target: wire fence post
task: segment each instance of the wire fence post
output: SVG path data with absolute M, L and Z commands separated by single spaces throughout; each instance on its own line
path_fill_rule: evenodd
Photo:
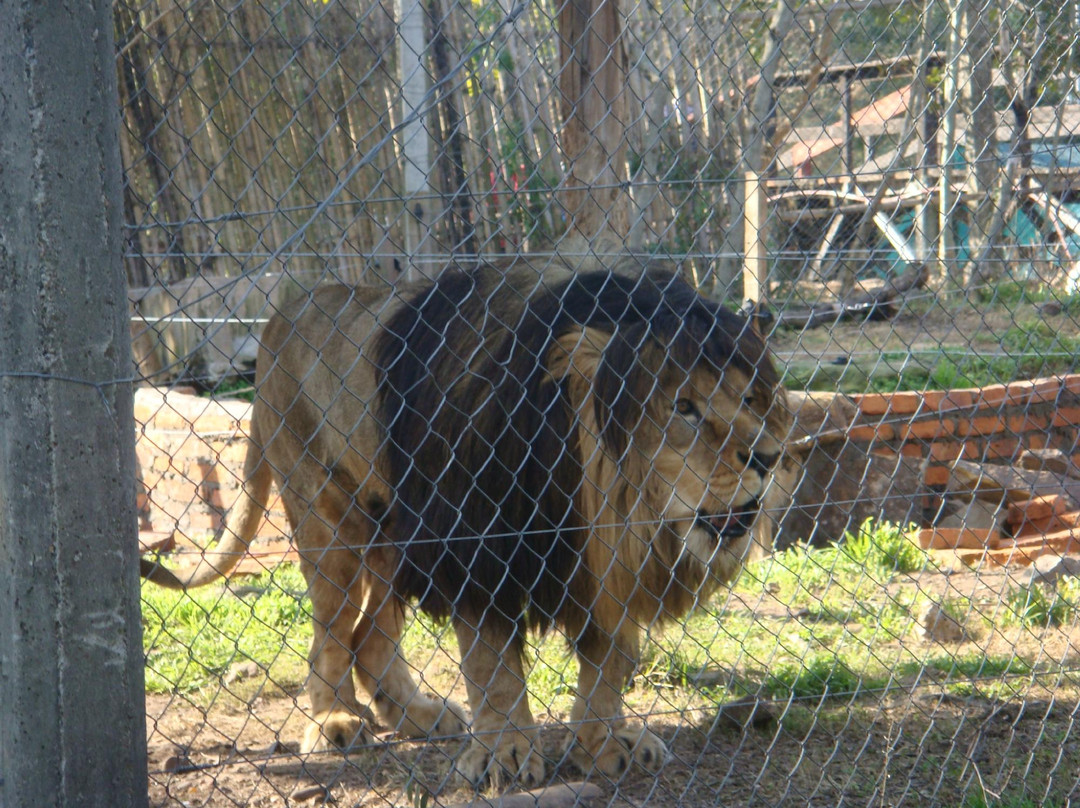
M 249 3 L 114 0 L 129 295 L 139 385 L 134 399 L 144 632 L 149 802 L 235 808 L 316 801 L 352 806 L 477 804 L 481 788 L 550 788 L 516 800 L 586 800 L 576 778 L 591 779 L 598 805 L 981 804 L 1080 805 L 1080 107 L 1077 3 L 977 3 L 973 0 L 764 1 L 754 4 L 412 0 L 277 0 Z M 0 188 L 11 177 L 0 140 Z
M 0 6 L 0 157 L 5 193 L 0 196 L 0 491 L 0 801 L 7 808 L 48 805 L 137 806 L 147 803 L 147 773 L 135 510 L 131 351 L 122 260 L 122 195 L 112 3 L 103 0 L 75 5 L 60 13 L 45 4 L 17 0 Z

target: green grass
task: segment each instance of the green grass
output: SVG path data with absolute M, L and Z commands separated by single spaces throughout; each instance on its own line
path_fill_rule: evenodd
M 1003 621 L 1007 625 L 1020 625 L 1032 628 L 1043 628 L 1055 626 L 1066 626 L 1076 621 L 1080 615 L 1080 584 L 1075 577 L 1066 577 L 1058 580 L 1056 584 L 1052 587 L 1037 583 L 1026 586 L 1013 587 L 1007 595 Z
M 997 336 L 989 350 L 980 351 L 975 343 L 963 346 L 904 351 L 886 351 L 871 361 L 852 362 L 844 366 L 808 364 L 795 364 L 785 370 L 784 382 L 790 389 L 849 393 L 914 391 L 977 387 L 1076 371 L 1080 345 L 1080 337 L 1057 330 L 1050 323 L 1034 319 L 1024 319 Z
M 1055 808 L 1068 804 L 1064 802 L 1050 803 L 1039 800 L 1034 800 L 1029 797 L 1019 795 L 1015 796 L 1007 795 L 1000 797 L 983 793 L 971 795 L 963 802 L 962 808 Z
M 956 676 L 968 679 L 983 678 L 994 678 L 1012 675 L 1027 675 L 1033 670 L 1030 664 L 1013 655 L 990 655 L 974 652 L 951 654 L 936 654 L 927 661 L 926 667 L 951 676 Z
M 900 526 L 867 521 L 837 546 L 817 549 L 797 546 L 750 565 L 733 585 L 734 598 L 722 593 L 684 621 L 650 629 L 630 698 L 648 698 L 650 693 L 679 692 L 717 704 L 750 693 L 781 700 L 847 699 L 921 682 L 958 694 L 1009 697 L 1029 686 L 1034 676 L 1054 673 L 1033 642 L 1029 656 L 1019 649 L 1005 655 L 987 653 L 970 645 L 947 651 L 920 638 L 915 618 L 927 598 L 917 586 L 899 586 L 931 562 Z M 144 585 L 144 634 L 147 688 L 152 692 L 215 692 L 236 666 L 254 662 L 263 678 L 285 689 L 297 689 L 305 679 L 311 631 L 304 581 L 294 568 L 284 565 L 273 572 L 235 585 L 178 593 Z M 995 613 L 978 611 L 966 598 L 947 599 L 943 605 L 967 623 L 996 620 L 1001 625 L 1062 625 L 1075 619 L 1080 585 L 1068 580 L 1056 590 L 1017 589 Z M 528 640 L 529 691 L 539 713 L 567 714 L 574 695 L 578 666 L 564 638 L 554 634 Z M 460 684 L 456 645 L 451 628 L 421 615 L 410 620 L 403 643 L 406 656 L 437 691 Z
M 143 585 L 143 639 L 146 658 L 146 687 L 148 692 L 190 692 L 215 684 L 235 666 L 253 662 L 275 682 L 283 686 L 298 684 L 303 678 L 304 660 L 311 634 L 309 611 L 303 595 L 306 587 L 297 569 L 287 565 L 231 588 L 216 586 L 184 592 L 171 591 L 147 583 Z
M 978 288 L 974 300 L 981 306 L 997 306 L 1014 312 L 1021 305 L 1033 305 L 1051 302 L 1057 302 L 1065 313 L 1080 313 L 1080 293 L 1061 293 L 1041 283 L 1034 285 L 1030 283 L 1004 280 Z
M 828 696 L 850 696 L 867 687 L 880 687 L 887 681 L 887 677 L 880 677 L 869 680 L 854 670 L 838 655 L 826 652 L 812 652 L 799 661 L 781 663 L 769 672 L 763 688 L 764 693 L 773 699 L 806 698 L 822 698 Z
M 844 368 L 820 366 L 787 369 L 783 383 L 790 389 L 847 393 L 917 391 L 974 387 L 1076 371 L 1080 339 L 1058 335 L 1050 338 L 1026 334 L 1022 328 L 1013 328 L 1003 336 L 1001 352 L 980 354 L 964 349 L 949 349 L 914 351 L 907 353 L 887 352 L 871 365 L 851 364 Z

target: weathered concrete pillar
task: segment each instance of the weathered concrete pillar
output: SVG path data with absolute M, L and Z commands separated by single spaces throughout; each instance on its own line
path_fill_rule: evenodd
M 121 173 L 111 0 L 61 4 L 31 0 L 4 0 L 0 5 L 0 804 L 6 808 L 53 806 L 139 806 L 147 803 L 142 658 L 135 532 L 133 426 L 126 296 L 121 261 Z

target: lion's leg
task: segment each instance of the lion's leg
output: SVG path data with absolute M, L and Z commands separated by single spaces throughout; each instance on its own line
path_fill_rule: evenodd
M 352 638 L 360 611 L 349 592 L 359 572 L 359 560 L 349 548 L 324 551 L 317 566 L 308 573 L 309 591 L 313 612 L 313 637 L 309 655 L 310 671 L 307 686 L 313 720 L 306 730 L 302 746 L 303 752 L 324 751 L 334 748 L 348 748 L 363 739 L 362 709 L 357 701 L 352 678 L 353 659 Z
M 306 687 L 310 701 L 312 722 L 305 732 L 301 747 L 303 752 L 326 751 L 335 748 L 347 748 L 363 738 L 362 709 L 357 701 L 352 678 L 354 630 L 360 613 L 361 594 L 359 590 L 361 558 L 357 549 L 336 542 L 334 512 L 320 495 L 310 513 L 306 511 L 306 503 L 287 488 L 283 493 L 283 502 L 294 528 L 296 544 L 301 556 L 301 566 L 308 583 L 313 616 L 313 637 L 309 655 L 310 671 Z
M 537 746 L 538 735 L 528 702 L 519 628 L 510 621 L 489 616 L 480 621 L 460 616 L 454 618 L 454 626 L 461 650 L 463 671 L 473 718 L 473 741 L 456 763 L 456 769 L 465 779 L 478 786 L 488 779 L 497 790 L 517 782 L 529 788 L 538 785 L 544 777 L 544 763 Z
M 405 617 L 401 603 L 393 594 L 388 583 L 391 571 L 364 569 L 364 605 L 354 636 L 357 681 L 370 697 L 380 723 L 410 737 L 421 737 L 454 735 L 464 733 L 467 726 L 462 709 L 456 703 L 421 692 L 412 674 L 413 669 L 400 653 L 400 642 L 404 627 Z
M 573 760 L 586 774 L 594 769 L 613 779 L 619 779 L 635 761 L 648 771 L 658 771 L 667 760 L 667 747 L 658 736 L 641 726 L 628 723 L 623 717 L 623 693 L 637 663 L 639 652 L 639 629 L 621 609 L 603 628 L 595 618 L 604 616 L 602 610 L 597 611 L 576 644 L 580 667 L 577 697 L 570 716 L 575 727 Z

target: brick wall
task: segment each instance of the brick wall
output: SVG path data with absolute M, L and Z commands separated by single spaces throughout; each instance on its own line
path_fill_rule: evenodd
M 833 442 L 810 454 L 795 491 L 795 506 L 785 520 L 787 541 L 833 542 L 867 516 L 882 516 L 903 523 L 936 511 L 934 496 L 946 488 L 949 464 L 958 458 L 979 462 L 1013 462 L 1024 449 L 1058 448 L 1080 463 L 1080 374 L 1062 377 L 959 390 L 816 397 L 797 414 L 803 434 L 836 432 Z M 236 400 L 213 401 L 178 389 L 141 388 L 136 392 L 137 451 L 140 475 L 139 496 L 140 525 L 146 547 L 165 543 L 198 544 L 214 534 L 238 492 L 251 404 Z M 258 534 L 261 540 L 271 543 L 287 534 L 286 520 L 276 495 Z
M 171 539 L 181 544 L 200 544 L 221 526 L 224 514 L 236 498 L 241 480 L 251 404 L 240 400 L 214 400 L 196 396 L 182 388 L 175 388 L 167 392 L 158 388 L 139 388 L 135 395 L 136 443 L 139 479 L 137 492 L 141 534 L 145 546 L 167 544 Z M 261 539 L 281 538 L 287 531 L 285 517 L 276 495 L 271 502 L 269 518 L 263 522 L 258 534 Z
M 1025 449 L 1056 448 L 1080 462 L 1077 427 L 1080 423 L 1080 373 L 1065 376 L 964 389 L 851 396 L 858 410 L 858 416 L 848 432 L 848 439 L 869 443 L 872 453 L 922 458 L 925 462 L 924 483 L 931 488 L 944 487 L 949 479 L 949 464 L 959 458 L 975 462 L 1013 463 Z

